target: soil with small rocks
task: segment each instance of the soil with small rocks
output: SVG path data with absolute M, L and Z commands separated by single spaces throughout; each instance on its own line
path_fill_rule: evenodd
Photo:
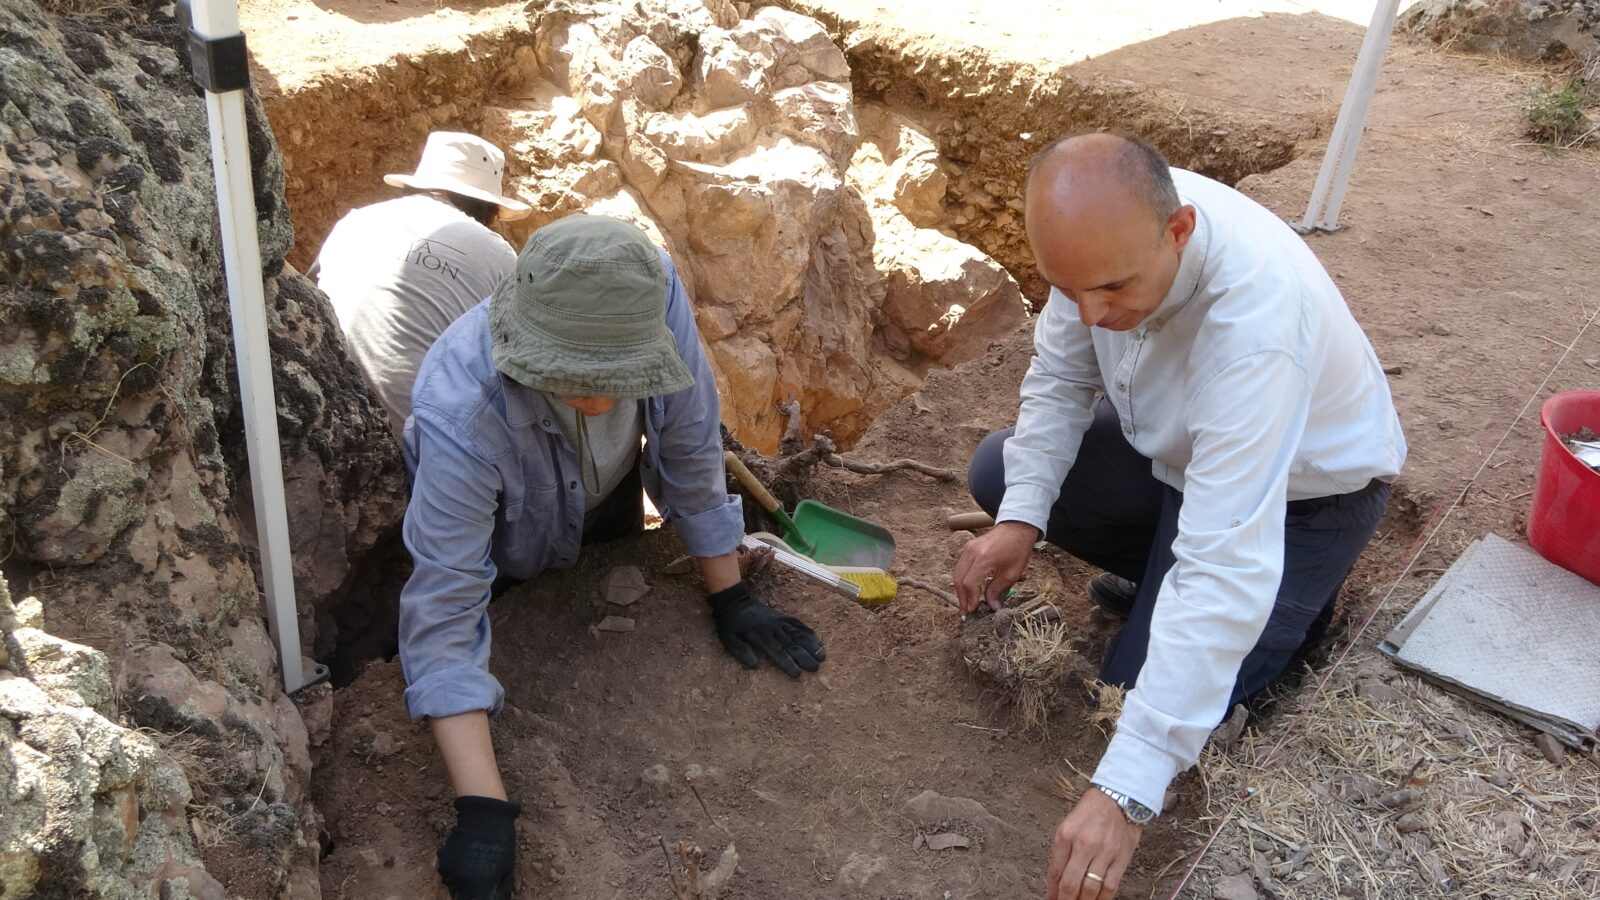
M 770 666 L 746 672 L 717 646 L 697 578 L 662 573 L 683 551 L 669 530 L 587 550 L 577 569 L 547 574 L 493 604 L 494 672 L 509 691 L 494 734 L 509 790 L 525 811 L 519 823 L 521 896 L 669 897 L 662 841 L 694 840 L 711 860 L 731 841 L 742 857 L 726 898 L 1037 896 L 1052 829 L 1106 745 L 1084 693 L 1068 682 L 1051 697 L 1047 728 L 1027 733 L 1008 704 L 1015 687 L 983 671 L 1004 646 L 989 616 L 961 622 L 939 598 L 907 587 L 890 606 L 871 612 L 780 571 L 757 580 L 763 598 L 817 627 L 830 653 L 821 673 L 791 682 Z M 1413 451 L 1376 541 L 1350 579 L 1342 600 L 1358 624 L 1375 604 L 1389 601 L 1344 666 L 1377 666 L 1374 640 L 1478 534 L 1522 535 L 1542 436 L 1535 411 L 1510 424 L 1533 396 L 1595 384 L 1600 330 L 1590 330 L 1538 395 L 1535 391 L 1599 304 L 1592 285 L 1600 228 L 1584 205 L 1600 192 L 1600 156 L 1580 153 L 1550 156 L 1521 142 L 1516 109 L 1525 78 L 1493 64 L 1397 45 L 1388 62 L 1340 232 L 1310 241 L 1345 292 L 1387 370 Z M 428 733 L 405 719 L 398 662 L 375 661 L 336 695 L 332 739 L 318 752 L 317 787 L 329 834 L 322 883 L 327 898 L 444 896 L 432 872 L 434 850 L 450 826 L 449 787 Z M 1099 76 L 1138 75 L 1222 100 L 1324 117 L 1342 92 L 1359 31 L 1317 16 L 1279 16 L 1206 25 L 1112 53 L 1092 64 Z M 1013 422 L 1030 340 L 1020 332 L 974 363 L 931 375 L 921 390 L 881 417 L 851 452 L 864 461 L 908 457 L 960 471 L 983 436 Z M 908 473 L 871 476 L 831 471 L 816 476 L 815 497 L 893 528 L 899 541 L 894 571 L 944 588 L 965 535 L 947 530 L 945 516 L 973 509 L 962 486 Z M 1121 896 L 1170 892 L 1208 833 L 1205 786 L 1193 772 L 1174 783 L 1174 807 L 1147 831 Z M 1023 587 L 1050 595 L 1088 672 L 1100 641 L 1082 586 L 1093 570 L 1051 550 L 1036 555 Z M 1250 840 L 1227 836 L 1205 862 L 1206 887 L 1185 896 L 1259 896 Z M 1240 187 L 1287 217 L 1299 214 L 1317 170 L 1318 146 L 1284 168 L 1247 179 Z M 600 632 L 597 626 L 620 608 L 604 603 L 601 580 L 618 565 L 640 566 L 652 590 L 625 610 L 633 632 Z M 918 820 L 907 805 L 924 792 L 978 801 L 1002 825 Z M 1380 676 L 1360 675 L 1364 701 L 1398 706 L 1418 701 Z M 1248 727 L 1272 730 L 1293 714 L 1298 689 L 1291 678 L 1282 704 Z M 1310 866 L 1293 883 L 1309 897 L 1335 893 Z M 1197 83 L 1179 60 L 1203 51 L 1210 63 Z M 960 835 L 969 846 L 930 850 L 929 837 Z M 1274 95 L 1282 72 L 1295 72 L 1294 96 Z M 1434 543 L 1419 542 L 1452 509 Z

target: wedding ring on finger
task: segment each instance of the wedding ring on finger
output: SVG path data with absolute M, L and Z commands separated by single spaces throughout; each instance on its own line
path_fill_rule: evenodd
M 1085 872 L 1085 879 L 1091 880 L 1097 883 L 1103 883 L 1104 879 L 1101 875 L 1091 872 Z

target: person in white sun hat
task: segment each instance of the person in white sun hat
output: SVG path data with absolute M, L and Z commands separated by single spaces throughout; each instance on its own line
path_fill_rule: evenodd
M 483 138 L 460 132 L 432 132 L 427 139 L 414 173 L 385 175 L 386 184 L 406 189 L 406 195 L 349 211 L 332 229 L 309 273 L 329 297 L 351 355 L 387 413 L 397 439 L 410 412 L 412 384 L 426 352 L 449 325 L 488 296 L 515 267 L 516 251 L 489 226 L 527 216 L 530 206 L 503 193 L 504 153 Z

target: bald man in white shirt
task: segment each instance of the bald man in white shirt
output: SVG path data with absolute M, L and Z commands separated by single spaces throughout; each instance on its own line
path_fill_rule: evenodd
M 1036 159 L 1027 187 L 1026 224 L 1040 273 L 1053 287 L 1036 325 L 1034 358 L 1024 382 L 1018 424 L 984 440 L 968 473 L 973 496 L 999 523 L 964 548 L 954 575 L 963 612 L 998 603 L 1042 538 L 1107 571 L 1090 584 L 1095 600 L 1128 621 L 1107 650 L 1100 678 L 1129 689 L 1115 734 L 1086 792 L 1055 831 L 1047 875 L 1049 900 L 1102 900 L 1114 896 L 1146 824 L 1156 816 L 1171 778 L 1194 763 L 1208 735 L 1234 704 L 1254 698 L 1329 621 L 1341 585 L 1378 525 L 1407 449 L 1381 367 L 1336 287 L 1304 242 L 1272 213 L 1225 185 L 1169 166 L 1154 148 L 1123 135 L 1085 134 L 1057 140 Z

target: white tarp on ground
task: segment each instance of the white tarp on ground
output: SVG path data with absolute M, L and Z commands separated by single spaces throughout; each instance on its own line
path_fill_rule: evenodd
M 1579 750 L 1594 747 L 1600 724 L 1600 587 L 1544 559 L 1531 549 L 1490 534 L 1472 544 L 1379 646 L 1395 662 L 1474 700 L 1550 734 Z

